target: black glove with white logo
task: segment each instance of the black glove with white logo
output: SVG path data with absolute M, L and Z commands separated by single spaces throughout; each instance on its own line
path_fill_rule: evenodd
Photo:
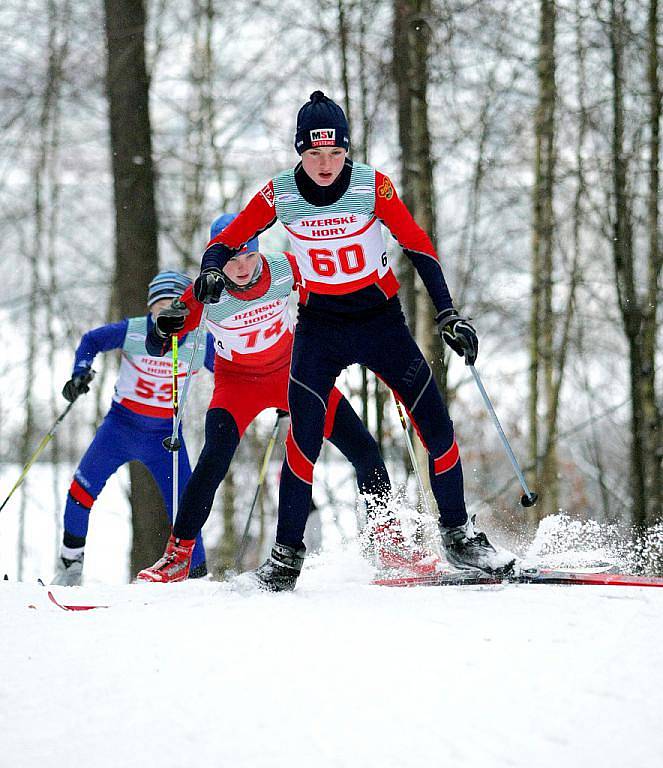
M 185 322 L 185 318 L 190 314 L 185 304 L 175 299 L 170 306 L 159 313 L 155 321 L 155 329 L 156 335 L 163 339 L 176 334 L 183 329 Z
M 440 336 L 450 348 L 456 352 L 459 356 L 464 357 L 466 365 L 474 365 L 478 352 L 478 339 L 474 328 L 469 321 L 459 316 L 454 309 L 450 308 L 442 311 L 435 318 Z
M 202 272 L 195 280 L 193 290 L 194 296 L 199 302 L 204 304 L 217 303 L 225 286 L 225 281 L 221 272 L 217 269 L 211 268 Z
M 62 390 L 62 394 L 65 399 L 72 404 L 80 395 L 88 392 L 90 388 L 89 385 L 95 375 L 95 371 L 91 369 L 74 374 L 70 380 L 66 382 Z

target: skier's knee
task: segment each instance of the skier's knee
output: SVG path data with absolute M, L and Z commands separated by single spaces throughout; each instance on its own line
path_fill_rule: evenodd
M 237 424 L 231 413 L 225 409 L 221 408 L 216 408 L 208 411 L 205 428 L 205 443 L 203 447 L 203 452 L 210 451 L 214 452 L 220 449 L 231 447 L 233 451 L 239 443 L 240 438 Z

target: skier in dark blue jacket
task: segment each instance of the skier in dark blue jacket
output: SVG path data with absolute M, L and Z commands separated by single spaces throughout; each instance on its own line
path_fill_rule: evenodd
M 81 584 L 85 546 L 91 508 L 108 479 L 121 465 L 132 460 L 139 460 L 148 468 L 161 490 L 169 517 L 172 522 L 172 456 L 161 443 L 172 431 L 172 353 L 162 357 L 151 357 L 145 350 L 145 340 L 159 312 L 180 296 L 192 282 L 187 276 L 173 271 L 161 271 L 149 284 L 147 302 L 149 314 L 98 327 L 84 334 L 77 349 L 71 378 L 63 388 L 63 396 L 70 402 L 88 391 L 93 375 L 92 364 L 97 353 L 122 349 L 121 364 L 111 407 L 76 470 L 65 504 L 63 541 L 53 583 L 70 586 Z M 179 350 L 179 372 L 182 377 L 190 368 L 195 374 L 203 365 L 213 372 L 214 352 L 212 336 L 208 336 L 206 345 L 201 345 L 193 360 L 194 335 L 190 334 L 182 340 Z M 192 556 L 190 577 L 201 577 L 207 573 L 203 543 L 199 534 Z M 182 446 L 179 452 L 179 489 L 183 490 L 192 472 L 185 444 L 180 434 Z
M 218 303 L 224 286 L 223 268 L 243 244 L 278 221 L 285 227 L 301 278 L 298 320 L 294 336 L 288 396 L 291 418 L 280 487 L 277 535 L 270 559 L 255 573 L 262 587 L 273 590 L 293 589 L 304 561 L 303 535 L 310 505 L 314 466 L 320 451 L 329 396 L 337 376 L 350 364 L 359 363 L 376 372 L 404 405 L 428 453 L 429 479 L 439 512 L 439 529 L 448 560 L 459 568 L 476 568 L 493 573 L 507 573 L 514 565 L 513 555 L 496 551 L 483 532 L 476 531 L 466 511 L 460 454 L 452 423 L 430 367 L 407 328 L 397 295 L 399 286 L 383 236 L 383 225 L 391 231 L 416 269 L 434 305 L 439 333 L 446 343 L 469 364 L 475 363 L 479 343 L 473 326 L 455 310 L 438 256 L 428 235 L 417 225 L 387 176 L 368 165 L 354 162 L 347 156 L 350 144 L 348 124 L 342 109 L 320 91 L 315 91 L 298 112 L 295 147 L 302 161 L 267 182 L 228 227 L 210 241 L 201 261 L 201 272 L 194 284 L 194 295 L 201 303 Z

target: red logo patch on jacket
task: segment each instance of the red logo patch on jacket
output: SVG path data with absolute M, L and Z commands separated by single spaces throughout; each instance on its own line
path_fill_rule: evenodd
M 384 180 L 378 189 L 378 196 L 386 199 L 387 200 L 391 200 L 394 195 L 394 189 L 391 182 L 389 178 L 385 177 Z
M 260 193 L 270 207 L 274 207 L 274 189 L 271 182 L 264 187 L 260 190 Z

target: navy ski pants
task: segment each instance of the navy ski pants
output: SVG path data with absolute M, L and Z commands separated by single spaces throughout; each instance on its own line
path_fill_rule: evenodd
M 172 435 L 172 420 L 142 416 L 115 403 L 98 429 L 92 442 L 85 453 L 75 473 L 66 502 L 64 518 L 65 532 L 78 539 L 84 539 L 87 534 L 91 508 L 110 476 L 123 464 L 133 459 L 143 463 L 151 473 L 161 491 L 169 518 L 172 523 L 172 454 L 164 448 L 162 442 L 165 437 Z M 180 431 L 181 446 L 178 458 L 178 486 L 181 500 L 183 490 L 191 474 L 191 470 L 185 443 Z M 195 568 L 206 560 L 202 539 L 199 535 L 194 548 L 191 567 Z
M 429 455 L 429 471 L 431 487 L 439 509 L 441 523 L 446 526 L 461 525 L 468 519 L 464 499 L 462 468 L 452 423 L 429 366 L 407 328 L 398 298 L 394 297 L 372 313 L 356 317 L 312 314 L 301 307 L 295 331 L 289 383 L 289 400 L 291 419 L 280 486 L 277 542 L 294 547 L 301 546 L 311 499 L 313 467 L 321 449 L 325 416 L 330 392 L 338 375 L 351 363 L 360 363 L 376 373 L 394 392 L 405 407 Z

